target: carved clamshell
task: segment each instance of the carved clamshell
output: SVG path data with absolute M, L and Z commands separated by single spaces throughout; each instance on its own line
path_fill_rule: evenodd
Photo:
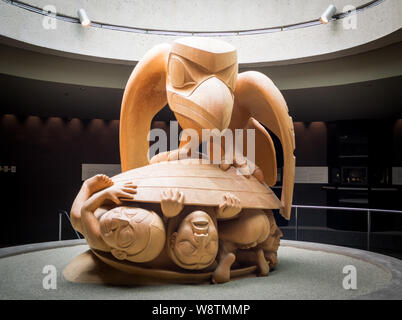
M 231 193 L 239 198 L 242 208 L 267 209 L 277 209 L 281 208 L 281 202 L 269 187 L 261 183 L 253 176 L 247 177 L 241 174 L 237 169 L 232 166 L 226 171 L 221 170 L 218 165 L 207 163 L 202 163 L 202 160 L 194 159 L 185 159 L 176 161 L 162 162 L 130 170 L 115 176 L 111 179 L 116 183 L 133 182 L 137 187 L 137 193 L 135 196 L 135 202 L 157 203 L 161 203 L 161 192 L 169 188 L 175 188 L 184 193 L 184 205 L 217 206 L 222 203 L 222 199 L 226 193 Z

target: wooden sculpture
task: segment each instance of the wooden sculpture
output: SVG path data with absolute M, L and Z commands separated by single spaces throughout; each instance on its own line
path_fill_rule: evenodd
M 228 282 L 231 277 L 255 271 L 265 277 L 277 263 L 277 251 L 282 234 L 276 224 L 272 210 L 277 208 L 286 219 L 290 218 L 294 179 L 295 159 L 293 153 L 295 148 L 293 123 L 282 95 L 269 78 L 259 72 L 245 72 L 238 75 L 237 53 L 235 48 L 224 42 L 208 38 L 188 37 L 174 41 L 172 45 L 162 44 L 151 49 L 138 64 L 129 78 L 123 97 L 120 122 L 120 146 L 122 173 L 110 178 L 101 174 L 85 181 L 71 209 L 71 219 L 74 228 L 83 234 L 97 259 L 126 274 L 178 281 L 195 282 L 209 280 L 216 283 Z M 208 142 L 208 155 L 191 155 L 192 139 L 182 140 L 178 149 L 158 154 L 149 160 L 149 134 L 152 118 L 168 103 L 182 129 L 192 129 L 200 138 L 197 143 Z M 208 137 L 204 138 L 204 129 L 215 130 L 255 129 L 255 158 L 253 163 L 241 149 L 227 150 Z M 275 185 L 277 168 L 274 144 L 266 128 L 278 137 L 282 145 L 284 163 L 281 201 L 277 198 L 269 187 Z M 219 148 L 222 152 L 221 163 L 209 161 Z M 226 162 L 228 152 L 233 153 L 234 162 Z M 242 149 L 247 150 L 245 141 Z

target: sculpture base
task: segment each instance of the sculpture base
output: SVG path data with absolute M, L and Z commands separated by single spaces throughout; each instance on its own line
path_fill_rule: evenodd
M 106 253 L 99 252 L 95 252 L 88 250 L 73 259 L 64 270 L 63 274 L 66 280 L 79 283 L 93 283 L 113 285 L 138 285 L 172 283 L 211 283 L 211 272 L 193 272 L 189 273 L 183 272 L 178 272 L 163 270 L 142 268 L 129 262 L 125 263 L 121 262 L 117 262 Z M 256 272 L 256 266 L 250 267 L 232 270 L 231 275 L 232 280 Z M 118 266 L 119 270 L 112 267 L 114 263 Z

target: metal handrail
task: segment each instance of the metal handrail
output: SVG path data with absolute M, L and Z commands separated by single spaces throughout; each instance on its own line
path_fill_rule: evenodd
M 367 241 L 366 245 L 367 251 L 370 251 L 370 244 L 371 222 L 371 213 L 375 212 L 390 213 L 402 214 L 402 211 L 398 210 L 377 209 L 367 208 L 342 207 L 319 206 L 299 205 L 292 205 L 292 208 L 295 208 L 295 240 L 298 240 L 298 208 L 305 209 L 320 209 L 331 210 L 344 211 L 348 211 L 367 212 L 367 232 L 366 230 L 367 237 Z
M 367 212 L 368 210 L 372 212 L 381 212 L 394 213 L 398 213 L 402 214 L 402 211 L 398 210 L 379 209 L 365 208 L 345 207 L 340 207 L 320 206 L 300 205 L 292 205 L 293 208 L 300 208 L 319 209 L 335 210 L 348 211 L 354 211 Z

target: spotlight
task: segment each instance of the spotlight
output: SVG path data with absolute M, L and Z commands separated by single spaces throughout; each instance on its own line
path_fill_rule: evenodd
M 335 14 L 336 12 L 336 8 L 332 3 L 325 11 L 321 16 L 320 18 L 320 22 L 323 24 L 327 24 Z
M 91 21 L 88 17 L 86 11 L 82 8 L 80 9 L 79 9 L 77 13 L 81 24 L 83 27 L 87 27 L 90 26 L 91 22 Z

